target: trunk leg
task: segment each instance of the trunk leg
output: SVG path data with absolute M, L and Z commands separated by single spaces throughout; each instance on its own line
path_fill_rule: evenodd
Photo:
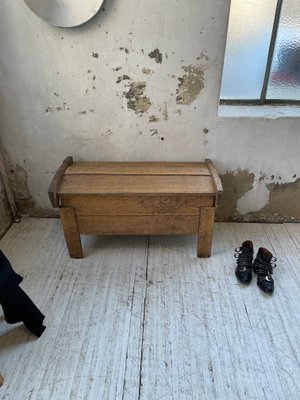
M 74 208 L 70 207 L 63 207 L 59 209 L 62 224 L 67 245 L 70 257 L 73 258 L 84 258 L 81 242 L 80 235 L 78 229 L 75 212 Z
M 197 256 L 203 258 L 210 257 L 211 253 L 212 242 L 213 234 L 213 229 L 215 214 L 215 207 L 201 207 L 200 211 L 199 226 L 198 235 L 198 239 Z

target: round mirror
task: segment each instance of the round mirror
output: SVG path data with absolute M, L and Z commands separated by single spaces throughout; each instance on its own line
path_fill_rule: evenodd
M 72 27 L 80 25 L 91 19 L 99 10 L 104 0 L 24 0 L 28 7 L 38 16 L 44 19 L 50 24 L 61 27 Z

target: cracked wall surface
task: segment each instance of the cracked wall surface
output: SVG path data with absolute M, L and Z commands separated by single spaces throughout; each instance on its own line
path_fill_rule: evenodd
M 58 28 L 49 25 L 31 13 L 24 3 L 6 1 L 1 4 L 0 23 L 0 52 L 0 127 L 1 143 L 6 151 L 10 167 L 9 177 L 19 209 L 24 215 L 41 216 L 54 216 L 58 213 L 51 208 L 47 193 L 49 184 L 56 170 L 66 156 L 73 155 L 75 160 L 127 161 L 201 161 L 208 157 L 215 163 L 224 184 L 224 197 L 217 214 L 218 221 L 299 221 L 299 212 L 296 199 L 299 195 L 300 155 L 299 117 L 285 118 L 218 117 L 218 106 L 230 0 L 208 2 L 203 0 L 177 1 L 171 6 L 156 0 L 150 2 L 110 0 L 90 22 L 73 29 Z

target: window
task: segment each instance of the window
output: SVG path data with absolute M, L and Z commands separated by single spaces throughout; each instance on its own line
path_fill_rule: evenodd
M 242 104 L 253 103 L 258 104 L 285 103 L 293 103 L 300 104 L 300 0 L 231 0 L 231 5 L 221 90 L 221 104 Z

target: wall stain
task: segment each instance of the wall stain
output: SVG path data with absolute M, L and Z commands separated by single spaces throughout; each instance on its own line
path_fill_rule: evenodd
M 37 206 L 30 192 L 27 181 L 27 171 L 20 165 L 16 164 L 16 166 L 10 168 L 10 175 L 9 177 L 11 186 L 14 196 L 17 208 L 19 212 L 23 215 L 37 216 L 50 217 L 57 216 L 57 211 L 49 208 L 42 208 Z
M 197 60 L 202 60 L 209 61 L 209 57 L 203 52 L 201 52 L 199 56 L 198 55 Z
M 203 144 L 206 145 L 208 144 L 207 135 L 209 133 L 209 129 L 205 128 L 203 130 Z
M 222 182 L 223 190 L 223 196 L 220 205 L 216 210 L 216 219 L 223 221 L 235 221 L 242 220 L 241 214 L 237 210 L 237 202 L 242 196 L 253 188 L 253 184 L 255 175 L 247 170 L 239 170 L 236 172 L 228 172 L 224 174 L 219 174 Z
M 264 215 L 264 219 L 267 220 L 267 215 L 274 214 L 280 219 L 281 218 L 284 222 L 291 221 L 300 221 L 300 209 L 299 205 L 300 193 L 300 177 L 296 181 L 284 183 L 271 183 L 266 185 L 270 192 L 269 200 L 267 205 L 266 205 L 260 210 L 254 214 Z M 249 214 L 253 216 L 253 212 Z
M 159 120 L 159 118 L 153 115 L 152 114 L 149 118 L 149 122 L 158 122 Z
M 50 113 L 48 112 L 52 113 L 58 111 L 58 112 L 63 111 L 68 111 L 70 110 L 69 106 L 68 108 L 65 101 L 62 106 L 52 107 L 48 106 L 45 111 L 45 113 Z
M 129 88 L 128 92 L 124 92 L 124 95 L 127 100 L 127 108 L 132 110 L 136 112 L 138 114 L 142 114 L 147 111 L 151 107 L 151 103 L 149 98 L 147 96 L 143 96 L 146 88 L 146 83 L 144 82 L 132 82 L 129 87 Z
M 99 54 L 95 52 L 92 52 L 92 57 L 97 58 L 99 58 Z
M 149 75 L 150 74 L 154 72 L 150 69 L 146 68 L 142 68 L 142 72 L 145 74 Z
M 201 91 L 204 87 L 204 66 L 194 66 L 190 65 L 183 68 L 186 73 L 182 77 L 178 78 L 179 82 L 180 82 L 176 91 L 177 96 L 176 97 L 176 103 L 183 105 L 190 105 L 197 97 Z
M 154 50 L 148 54 L 148 56 L 156 61 L 156 63 L 157 63 L 161 64 L 162 62 L 162 53 L 158 50 L 160 49 L 156 49 Z
M 299 206 L 300 190 L 300 178 L 293 182 L 281 183 L 270 183 L 266 185 L 270 193 L 268 202 L 264 207 L 257 211 L 248 213 L 243 215 L 238 212 L 237 207 L 238 200 L 246 193 L 252 189 L 255 175 L 246 170 L 239 170 L 236 172 L 230 172 L 220 175 L 224 191 L 222 200 L 219 207 L 216 210 L 216 221 L 233 221 L 274 223 L 295 222 L 300 222 L 300 210 Z M 267 179 L 266 175 L 261 172 L 260 175 L 263 179 Z
M 131 79 L 128 75 L 124 74 L 123 75 L 118 77 L 116 82 L 117 84 L 124 80 L 131 80 Z
M 168 111 L 166 101 L 164 104 L 164 111 L 163 109 L 162 114 L 163 116 L 165 121 L 167 121 L 169 116 L 168 115 Z

